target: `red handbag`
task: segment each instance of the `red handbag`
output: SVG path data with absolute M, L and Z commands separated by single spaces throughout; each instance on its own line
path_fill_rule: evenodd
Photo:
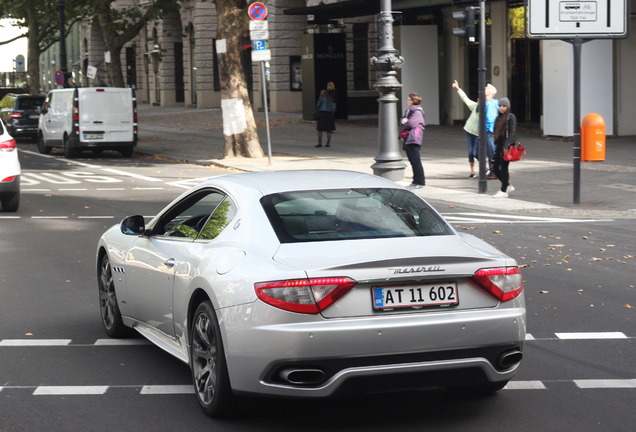
M 522 158 L 526 159 L 526 151 L 524 147 L 519 143 L 515 145 L 511 145 L 509 148 L 507 153 L 505 153 L 503 157 L 505 161 L 513 162 L 514 161 L 518 161 L 522 159 Z

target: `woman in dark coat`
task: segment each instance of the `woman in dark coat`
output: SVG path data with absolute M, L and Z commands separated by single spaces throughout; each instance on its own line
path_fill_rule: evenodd
M 316 128 L 318 136 L 318 144 L 314 147 L 322 147 L 322 142 L 323 132 L 327 132 L 327 138 L 326 147 L 330 147 L 331 136 L 335 129 L 334 115 L 336 107 L 335 101 L 331 94 L 326 90 L 322 90 L 315 109 L 317 116 L 317 124 Z
M 510 162 L 504 159 L 504 155 L 508 153 L 510 146 L 516 144 L 516 133 L 517 121 L 516 117 L 510 110 L 510 101 L 506 97 L 499 99 L 499 113 L 494 125 L 495 153 L 493 157 L 493 171 L 496 176 L 501 182 L 501 189 L 492 197 L 499 198 L 507 198 L 509 193 L 515 190 L 513 186 L 509 184 L 509 166 Z

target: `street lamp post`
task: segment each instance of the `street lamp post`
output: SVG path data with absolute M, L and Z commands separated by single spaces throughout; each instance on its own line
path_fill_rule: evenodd
M 64 78 L 64 87 L 69 87 L 68 79 L 70 78 L 68 73 L 67 66 L 67 57 L 65 39 L 65 16 L 64 18 L 65 0 L 58 0 L 59 15 L 60 21 L 59 27 L 60 31 L 60 37 L 59 41 L 60 47 L 60 65 L 59 69 L 62 73 Z
M 393 44 L 393 20 L 390 0 L 381 0 L 381 10 L 379 15 L 380 37 L 379 57 L 372 57 L 370 61 L 372 66 L 381 73 L 381 78 L 374 84 L 380 95 L 378 99 L 379 105 L 379 128 L 378 132 L 379 146 L 379 153 L 374 158 L 376 162 L 371 166 L 374 174 L 396 182 L 403 179 L 406 166 L 403 162 L 398 143 L 398 128 L 397 107 L 398 99 L 395 94 L 402 86 L 398 81 L 396 76 L 404 61 L 402 57 L 395 57 L 396 51 Z

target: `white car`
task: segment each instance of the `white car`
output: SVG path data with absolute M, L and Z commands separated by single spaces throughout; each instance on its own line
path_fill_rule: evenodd
M 345 171 L 319 170 L 234 174 L 210 179 L 180 196 L 146 224 L 143 216 L 130 216 L 104 233 L 98 243 L 96 260 L 102 322 L 108 335 L 121 338 L 132 328 L 191 367 L 195 391 L 201 407 L 208 415 L 223 416 L 232 408 L 234 395 L 255 394 L 294 397 L 323 397 L 346 391 L 445 386 L 486 393 L 499 390 L 514 376 L 520 364 L 525 336 L 525 307 L 521 274 L 515 260 L 474 236 L 456 232 L 428 203 L 410 191 L 382 177 Z
M 20 201 L 20 183 L 21 167 L 19 162 L 15 139 L 9 134 L 3 122 L 0 120 L 0 202 L 2 207 L 2 211 L 9 212 L 15 212 L 18 210 Z

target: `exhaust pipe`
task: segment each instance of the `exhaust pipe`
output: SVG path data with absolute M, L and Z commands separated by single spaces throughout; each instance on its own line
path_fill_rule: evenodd
M 326 376 L 323 370 L 317 369 L 284 369 L 279 374 L 280 378 L 286 382 L 295 385 L 317 385 L 323 383 Z
M 512 350 L 504 353 L 500 355 L 497 361 L 497 366 L 501 369 L 508 369 L 518 364 L 522 359 L 523 355 L 520 350 Z

